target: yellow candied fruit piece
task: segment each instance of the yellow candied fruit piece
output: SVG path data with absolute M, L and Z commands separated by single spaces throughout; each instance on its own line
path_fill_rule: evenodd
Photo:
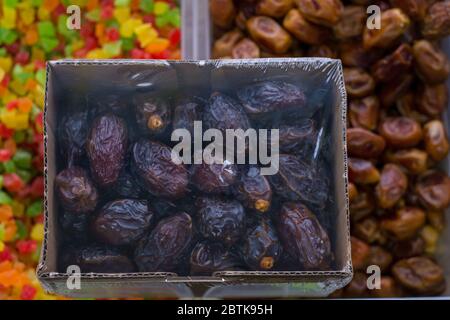
M 31 239 L 35 240 L 40 242 L 43 241 L 44 235 L 44 225 L 41 223 L 37 223 L 39 224 L 34 225 L 31 231 Z
M 27 26 L 31 25 L 34 21 L 35 19 L 35 10 L 32 8 L 28 8 L 20 11 L 20 17 L 23 24 Z
M 87 54 L 86 58 L 89 59 L 105 59 L 107 58 L 107 54 L 101 49 L 94 49 Z
M 24 216 L 25 210 L 25 205 L 19 201 L 13 200 L 11 204 L 11 206 L 13 213 L 14 217 L 19 217 L 19 218 Z
M 120 27 L 120 33 L 122 37 L 128 38 L 132 36 L 135 31 L 135 29 L 142 25 L 143 23 L 144 22 L 140 19 L 139 19 L 131 18 L 133 19 L 128 19 L 125 21 L 124 21 Z
M 50 20 L 51 12 L 46 9 L 42 6 L 41 5 L 38 9 L 38 19 L 42 21 L 45 20 Z
M 17 13 L 15 8 L 12 8 L 4 6 L 2 8 L 3 14 L 2 12 L 2 17 L 0 20 L 0 26 L 7 29 L 14 29 L 16 25 Z
M 4 242 L 2 241 L 0 241 L 0 252 L 2 252 L 4 250 L 5 246 Z
M 3 69 L 3 68 L 0 67 L 0 82 L 3 80 L 6 73 L 5 72 Z
M 145 48 L 148 45 L 153 42 L 157 39 L 158 35 L 157 31 L 149 25 L 145 24 L 135 29 L 135 32 L 139 41 L 141 45 L 141 47 Z
M 123 23 L 130 18 L 130 8 L 128 7 L 117 7 L 119 8 L 115 8 L 113 12 L 113 16 L 117 19 L 118 22 L 122 24 Z
M 0 57 L 0 68 L 2 69 L 7 73 L 11 70 L 12 64 L 12 58 L 8 57 Z

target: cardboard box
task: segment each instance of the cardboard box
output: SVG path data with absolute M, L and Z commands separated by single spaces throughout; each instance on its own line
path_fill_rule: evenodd
M 37 272 L 39 280 L 48 292 L 75 297 L 181 297 L 185 298 L 197 296 L 212 297 L 323 297 L 344 286 L 351 280 L 352 274 L 347 186 L 346 123 L 346 97 L 340 60 L 327 59 L 271 59 L 267 60 L 178 62 L 131 60 L 72 60 L 52 61 L 47 64 L 47 79 L 44 117 L 45 167 L 45 234 L 40 261 Z M 54 192 L 54 181 L 58 165 L 55 131 L 58 119 L 70 108 L 72 102 L 83 103 L 87 97 L 100 96 L 105 92 L 123 92 L 149 90 L 177 90 L 182 87 L 190 91 L 224 89 L 231 84 L 236 85 L 251 79 L 269 79 L 280 76 L 295 79 L 301 83 L 310 83 L 314 90 L 322 83 L 327 83 L 328 94 L 324 108 L 330 108 L 332 137 L 333 175 L 330 179 L 334 188 L 335 212 L 329 212 L 333 215 L 334 231 L 333 239 L 336 267 L 331 271 L 300 271 L 278 272 L 237 271 L 217 272 L 211 277 L 181 277 L 173 273 L 154 273 L 106 274 L 87 273 L 78 275 L 63 273 L 58 268 L 58 257 L 61 253 L 58 223 L 58 209 Z M 71 289 L 70 283 L 80 278 L 81 289 Z

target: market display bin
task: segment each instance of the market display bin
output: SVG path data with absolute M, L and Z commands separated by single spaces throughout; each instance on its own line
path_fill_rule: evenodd
M 209 0 L 196 0 L 184 4 L 182 8 L 183 24 L 183 28 L 193 31 L 185 34 L 183 40 L 183 45 L 182 50 L 184 59 L 211 59 L 213 39 L 213 29 L 209 9 Z M 447 286 L 446 291 L 440 296 L 443 298 L 450 298 L 450 286 L 448 282 L 450 278 L 450 229 L 447 225 L 440 237 L 435 256 L 437 261 L 443 268 L 447 282 Z M 450 132 L 450 100 L 447 109 L 443 116 L 446 127 L 447 133 Z M 450 60 L 450 36 L 442 41 L 443 48 Z M 441 163 L 441 168 L 448 173 L 450 169 L 450 157 L 448 156 Z M 447 221 L 450 217 L 450 210 L 446 210 Z M 448 79 L 447 84 L 450 92 L 450 79 Z M 189 17 L 195 17 L 195 19 L 189 19 Z M 440 297 L 434 297 L 435 299 Z
M 48 292 L 74 297 L 178 297 L 182 298 L 197 297 L 217 298 L 236 297 L 324 297 L 347 284 L 352 278 L 347 187 L 346 140 L 346 98 L 340 61 L 329 59 L 271 59 L 248 61 L 186 61 L 90 60 L 65 60 L 49 62 L 47 66 L 47 80 L 44 121 L 45 159 L 45 236 L 37 272 L 39 280 Z M 106 92 L 122 93 L 131 90 L 156 90 L 167 89 L 176 90 L 188 85 L 188 92 L 199 90 L 224 90 L 231 84 L 238 85 L 250 79 L 264 80 L 272 77 L 285 77 L 309 84 L 310 90 L 316 92 L 321 83 L 326 83 L 327 94 L 323 101 L 325 108 L 329 108 L 331 137 L 329 152 L 332 156 L 331 183 L 333 190 L 333 210 L 329 212 L 333 231 L 332 240 L 334 256 L 334 266 L 326 271 L 229 271 L 217 272 L 210 276 L 179 276 L 175 273 L 165 272 L 105 273 L 69 273 L 58 266 L 58 260 L 61 253 L 61 240 L 64 236 L 58 228 L 58 206 L 54 180 L 58 170 L 57 121 L 70 107 L 73 98 L 82 104 L 86 97 L 99 97 Z M 80 287 L 72 285 L 79 280 Z

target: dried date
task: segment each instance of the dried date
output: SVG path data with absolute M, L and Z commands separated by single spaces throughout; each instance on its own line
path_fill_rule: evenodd
M 122 199 L 110 202 L 103 206 L 93 220 L 91 224 L 91 230 L 97 239 L 104 243 L 117 246 L 134 244 L 146 233 L 150 226 L 153 217 L 153 213 L 149 208 L 147 200 Z
M 197 244 L 192 251 L 190 258 L 190 270 L 192 275 L 203 276 L 211 276 L 214 272 L 225 271 L 234 271 L 242 269 L 242 264 L 237 257 L 237 256 L 220 243 L 216 242 L 203 241 Z
M 440 1 L 431 5 L 426 14 L 422 26 L 422 34 L 427 38 L 434 39 L 443 38 L 450 34 L 450 3 L 447 1 Z
M 85 154 L 85 147 L 88 131 L 88 114 L 85 112 L 80 112 L 66 116 L 61 122 L 58 135 L 59 141 L 59 147 L 65 162 L 69 167 L 76 165 Z
M 419 40 L 414 43 L 413 50 L 416 70 L 420 77 L 428 84 L 438 84 L 446 80 L 450 72 L 450 64 L 446 55 L 443 51 L 439 49 L 430 42 L 426 40 Z
M 237 12 L 236 8 L 232 0 L 210 0 L 209 5 L 210 11 L 213 23 L 217 26 L 225 29 L 231 26 L 236 16 Z
M 96 188 L 85 170 L 79 167 L 72 167 L 59 172 L 55 179 L 55 185 L 59 200 L 64 209 L 75 214 L 88 213 L 92 212 L 95 208 L 97 204 L 99 196 Z
M 191 181 L 196 188 L 201 191 L 207 193 L 226 193 L 231 190 L 231 186 L 234 184 L 237 179 L 238 173 L 237 166 L 226 160 L 222 163 L 214 163 L 210 164 L 204 163 L 192 166 L 192 177 Z
M 379 133 L 384 137 L 386 141 L 391 147 L 398 148 L 407 148 L 416 146 L 422 139 L 423 135 L 422 129 L 420 125 L 416 120 L 406 117 L 388 117 L 381 122 L 379 126 Z
M 447 135 L 445 130 L 444 125 L 441 120 L 434 120 L 425 124 L 423 129 L 424 133 L 424 138 L 425 148 L 428 154 L 436 161 L 440 161 L 444 159 L 447 155 L 449 151 L 449 143 Z
M 260 168 L 253 166 L 242 172 L 233 190 L 236 198 L 247 208 L 256 210 L 260 212 L 265 212 L 269 210 L 272 198 L 272 190 L 266 177 L 260 174 Z
M 380 227 L 394 237 L 395 239 L 400 241 L 409 239 L 415 236 L 420 228 L 424 226 L 426 218 L 424 211 L 419 208 L 413 207 L 405 207 L 396 211 L 394 215 L 381 219 Z
M 106 188 L 112 186 L 116 181 L 124 164 L 128 141 L 128 131 L 124 120 L 112 114 L 106 114 L 96 118 L 93 123 L 89 134 L 86 146 L 92 175 L 94 180 L 101 187 Z
M 184 213 L 180 213 L 161 220 L 154 228 L 147 237 L 145 237 L 139 242 L 135 252 L 134 258 L 140 272 L 174 272 L 190 252 L 192 246 L 193 236 L 193 225 L 192 220 L 188 214 Z
M 372 132 L 365 129 L 359 128 L 349 128 L 347 131 L 347 142 L 349 155 L 362 158 L 375 158 L 379 156 L 384 151 L 386 144 L 384 138 Z
M 247 38 L 245 38 L 241 40 L 233 47 L 231 57 L 234 59 L 250 59 L 259 58 L 261 54 L 259 48 L 255 42 Z
M 383 82 L 387 82 L 391 81 L 394 76 L 408 72 L 412 64 L 413 60 L 413 51 L 410 45 L 406 44 L 402 44 L 391 54 L 376 62 L 371 68 L 372 74 L 376 81 Z
M 418 177 L 416 185 L 415 190 L 421 202 L 426 208 L 434 210 L 443 210 L 447 208 L 450 204 L 450 178 L 444 173 L 439 171 L 433 170 L 429 170 Z
M 362 69 L 358 68 L 344 68 L 344 75 L 345 85 L 347 92 L 350 97 L 357 98 L 363 98 L 373 93 L 375 86 L 375 82 L 371 75 Z
M 446 108 L 448 101 L 448 90 L 446 84 L 442 83 L 443 84 L 431 85 L 424 85 L 420 87 L 418 94 L 417 101 L 416 105 L 418 110 L 429 116 L 434 117 L 440 116 Z
M 366 129 L 370 130 L 374 130 L 377 126 L 379 115 L 379 99 L 375 96 L 369 96 L 359 100 L 354 100 L 350 102 L 349 107 L 349 115 L 350 121 L 353 127 L 357 127 Z
M 326 27 L 316 25 L 312 23 L 305 19 L 303 15 L 296 9 L 291 9 L 284 18 L 283 23 L 284 28 L 287 30 L 296 38 L 301 42 L 311 45 L 319 45 L 325 42 L 330 38 L 329 31 Z
M 408 178 L 399 166 L 394 164 L 386 164 L 383 168 L 381 173 L 380 180 L 375 189 L 375 193 L 377 200 L 377 202 L 380 207 L 385 209 L 393 207 L 402 197 L 405 193 L 407 189 L 408 183 Z
M 377 168 L 373 164 L 373 163 L 367 160 L 355 158 L 348 158 L 348 171 L 349 179 L 353 182 L 360 184 L 368 184 L 377 183 L 380 178 L 380 174 Z
M 292 38 L 274 19 L 264 16 L 255 16 L 248 19 L 246 23 L 246 27 L 252 39 L 262 47 L 273 53 L 280 54 L 286 53 L 292 45 Z
M 328 235 L 312 212 L 305 206 L 298 202 L 288 202 L 283 205 L 277 217 L 277 226 L 278 234 L 285 250 L 291 256 L 306 270 L 326 270 L 330 268 L 331 256 L 332 258 L 330 241 Z
M 340 0 L 295 0 L 295 1 L 300 12 L 309 20 L 317 24 L 326 26 L 330 27 L 338 23 L 341 18 L 344 8 Z
M 136 110 L 136 121 L 141 131 L 145 133 L 149 134 L 153 136 L 163 133 L 170 124 L 171 116 L 171 111 L 170 107 L 167 102 L 166 102 L 161 99 L 145 93 L 146 94 L 141 93 L 134 96 L 134 102 Z

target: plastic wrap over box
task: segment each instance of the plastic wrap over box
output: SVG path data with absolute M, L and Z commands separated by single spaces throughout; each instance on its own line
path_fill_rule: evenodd
M 324 297 L 347 284 L 352 278 L 347 181 L 346 127 L 346 95 L 340 61 L 331 59 L 292 58 L 288 59 L 231 60 L 173 61 L 112 60 L 72 60 L 52 61 L 47 64 L 47 79 L 45 109 L 45 237 L 37 273 L 39 279 L 47 291 L 73 297 L 179 297 L 184 298 L 204 296 L 209 298 L 244 297 Z M 58 267 L 58 260 L 62 252 L 61 242 L 62 235 L 58 225 L 58 208 L 54 182 L 55 176 L 61 168 L 58 158 L 56 127 L 59 120 L 74 103 L 85 103 L 87 96 L 99 99 L 107 92 L 131 95 L 135 92 L 167 90 L 171 91 L 200 92 L 228 91 L 230 87 L 238 88 L 244 84 L 273 79 L 287 79 L 301 85 L 307 94 L 322 101 L 321 108 L 330 116 L 329 135 L 331 140 L 328 144 L 331 170 L 328 177 L 333 189 L 329 196 L 333 201 L 333 209 L 328 212 L 332 231 L 330 235 L 334 257 L 333 267 L 328 271 L 231 271 L 217 272 L 210 276 L 180 276 L 174 273 L 156 272 L 116 273 L 112 274 L 94 273 L 69 274 Z M 81 287 L 77 288 L 69 285 L 78 275 Z

